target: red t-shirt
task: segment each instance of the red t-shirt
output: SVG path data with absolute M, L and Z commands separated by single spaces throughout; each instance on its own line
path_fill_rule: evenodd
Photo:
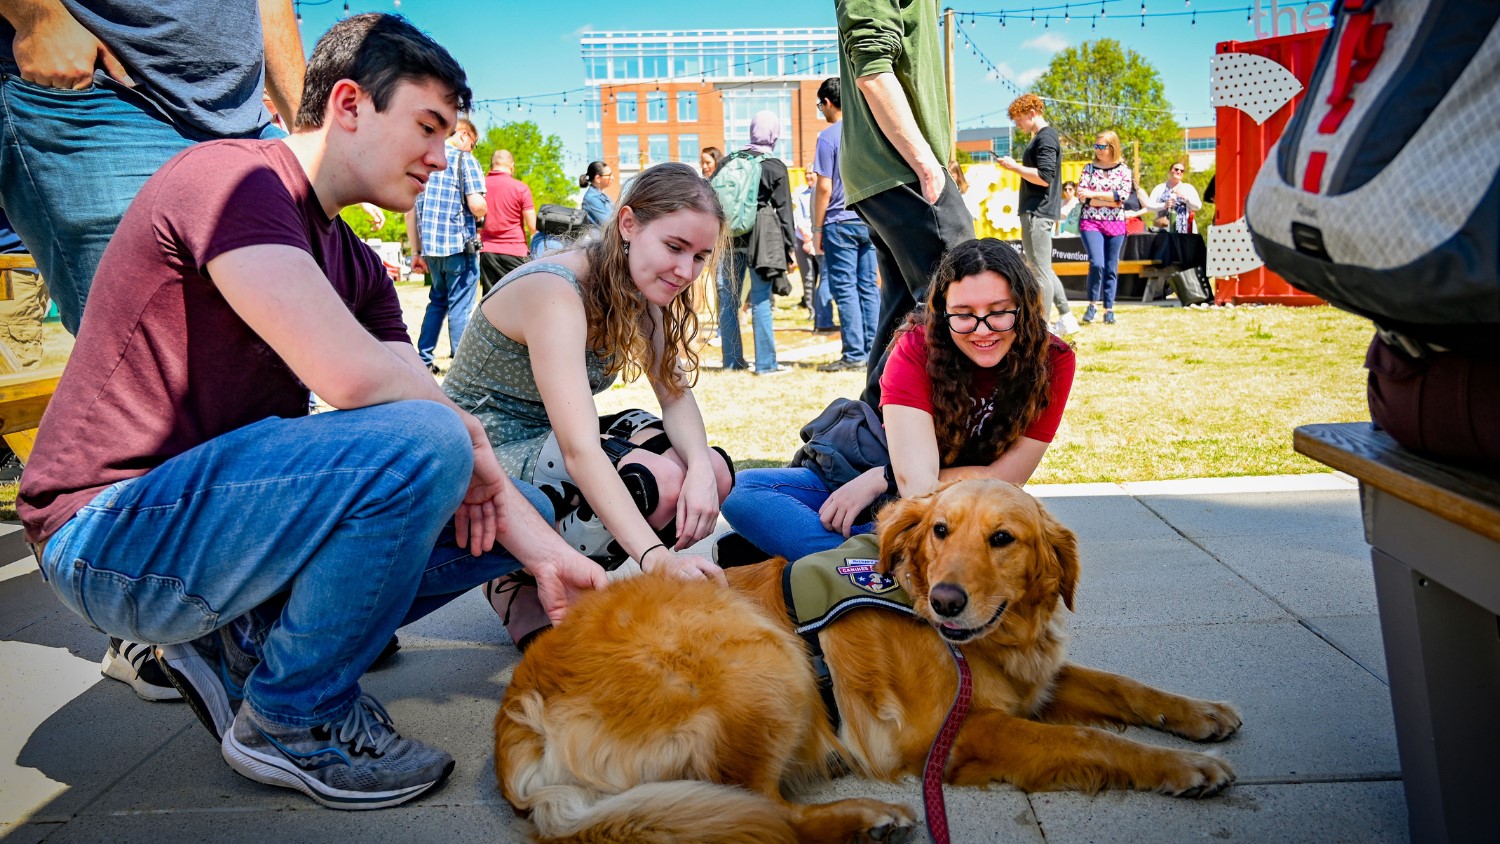
M 932 413 L 931 382 L 927 370 L 928 350 L 924 326 L 917 326 L 900 336 L 891 352 L 881 379 L 881 407 L 896 405 L 910 407 Z M 1023 432 L 1023 436 L 1048 444 L 1054 439 L 1066 405 L 1075 371 L 1075 353 L 1065 342 L 1051 335 L 1049 345 L 1049 403 L 1040 416 Z M 983 422 L 994 412 L 993 397 L 997 377 L 995 369 L 979 368 L 964 358 L 971 371 L 971 409 L 968 427 L 972 434 L 977 434 Z
M 356 318 L 379 340 L 409 342 L 395 290 L 377 255 L 340 220 L 326 217 L 306 175 L 289 148 L 280 141 L 228 140 L 195 145 L 174 157 L 147 181 L 124 215 L 99 264 L 74 349 L 43 420 L 22 481 L 17 507 L 30 542 L 47 538 L 109 484 L 142 475 L 171 458 L 220 435 L 268 417 L 295 417 L 307 414 L 309 392 L 277 354 L 237 316 L 204 272 L 207 261 L 237 248 L 266 244 L 290 245 L 309 252 Z
M 508 173 L 492 172 L 486 176 L 486 217 L 480 232 L 483 252 L 525 257 L 529 252 L 522 225 L 524 211 L 534 208 L 533 196 L 529 187 Z

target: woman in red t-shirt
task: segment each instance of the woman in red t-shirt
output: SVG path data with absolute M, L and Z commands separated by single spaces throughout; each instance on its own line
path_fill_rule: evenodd
M 743 470 L 721 510 L 740 537 L 758 547 L 752 551 L 735 539 L 719 542 L 720 564 L 730 564 L 763 551 L 793 559 L 837 546 L 851 534 L 874 530 L 867 511 L 884 497 L 897 493 L 906 498 L 927 494 L 946 481 L 985 476 L 1023 485 L 1035 470 L 1056 433 L 1071 387 L 1076 362 L 1072 347 L 1048 331 L 1041 285 L 1014 246 L 989 238 L 966 241 L 946 253 L 931 286 L 925 306 L 914 312 L 892 343 L 881 383 L 881 405 L 892 465 L 874 468 L 834 490 L 811 468 Z

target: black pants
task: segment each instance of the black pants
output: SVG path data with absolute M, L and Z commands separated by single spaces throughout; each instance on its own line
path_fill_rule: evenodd
M 861 398 L 872 406 L 878 407 L 881 375 L 884 369 L 887 348 L 895 330 L 910 311 L 925 298 L 934 271 L 945 252 L 954 246 L 975 237 L 973 220 L 956 185 L 948 178 L 937 204 L 929 205 L 920 193 L 917 184 L 903 184 L 866 198 L 851 206 L 869 227 L 881 277 L 881 302 L 877 328 L 868 365 L 867 386 Z
M 527 257 L 485 252 L 480 252 L 480 273 L 481 295 L 488 293 L 494 283 L 513 270 L 527 262 Z

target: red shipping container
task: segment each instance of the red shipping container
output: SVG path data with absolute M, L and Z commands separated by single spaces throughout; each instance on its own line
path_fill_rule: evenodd
M 1216 108 L 1216 128 L 1215 225 L 1231 223 L 1243 217 L 1246 197 L 1271 147 L 1281 136 L 1297 105 L 1304 98 L 1324 42 L 1330 30 L 1323 29 L 1247 42 L 1231 41 L 1218 43 L 1216 53 L 1241 53 L 1264 57 L 1285 67 L 1303 86 L 1303 91 L 1261 124 L 1238 108 L 1220 107 Z M 1323 305 L 1323 300 L 1292 286 L 1278 275 L 1262 267 L 1218 282 L 1216 303 L 1269 303 L 1289 305 Z

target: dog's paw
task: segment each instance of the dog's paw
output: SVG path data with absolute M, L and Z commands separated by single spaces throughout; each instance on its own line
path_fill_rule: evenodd
M 1201 753 L 1185 751 L 1175 754 L 1178 761 L 1158 790 L 1172 796 L 1194 798 L 1210 797 L 1222 791 L 1235 781 L 1236 777 L 1230 765 L 1219 757 Z
M 1190 700 L 1180 718 L 1172 719 L 1162 716 L 1161 725 L 1163 729 L 1180 736 L 1197 741 L 1222 741 L 1236 732 L 1242 724 L 1242 719 L 1236 708 L 1225 702 Z
M 869 800 L 859 801 L 868 805 L 862 807 L 871 814 L 866 815 L 864 826 L 866 826 L 854 840 L 863 844 L 874 842 L 881 844 L 904 844 L 912 839 L 916 826 L 915 814 L 908 808 L 902 805 Z

